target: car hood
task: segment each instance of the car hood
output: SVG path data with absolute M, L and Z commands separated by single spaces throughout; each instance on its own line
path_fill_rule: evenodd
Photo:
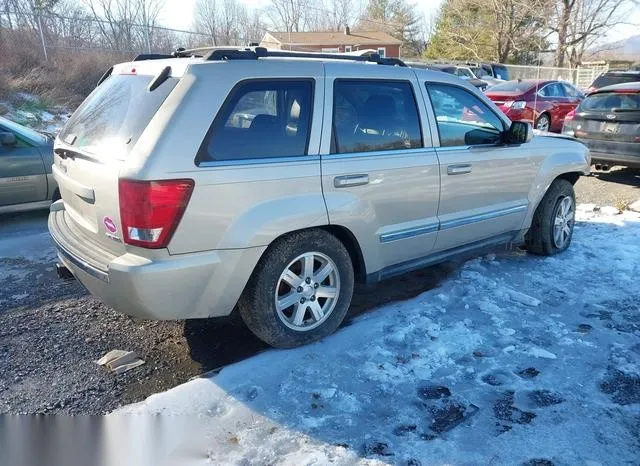
M 548 138 L 561 139 L 576 142 L 584 145 L 584 143 L 578 139 L 567 135 L 542 131 L 534 128 L 533 133 L 535 137 Z

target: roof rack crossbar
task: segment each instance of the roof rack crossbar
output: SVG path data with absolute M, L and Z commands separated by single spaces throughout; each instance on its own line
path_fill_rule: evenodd
M 255 59 L 271 57 L 282 58 L 303 58 L 324 59 L 367 62 L 385 65 L 407 66 L 401 60 L 393 58 L 382 58 L 378 53 L 371 53 L 364 55 L 349 55 L 329 53 L 306 52 L 279 50 L 269 50 L 263 47 L 253 47 L 255 48 L 236 49 L 230 48 L 212 50 L 209 54 L 205 56 L 205 60 L 211 61 L 241 59 Z
M 287 58 L 303 58 L 324 59 L 367 62 L 393 66 L 407 66 L 404 62 L 397 58 L 385 58 L 376 53 L 368 53 L 361 55 L 350 55 L 334 53 L 325 53 L 279 50 L 269 50 L 263 47 L 202 47 L 200 48 L 189 49 L 179 48 L 170 54 L 141 54 L 135 57 L 133 61 L 151 60 L 184 57 L 202 57 L 208 61 L 241 60 L 256 60 L 260 58 L 272 57 Z
M 136 56 L 133 60 L 134 61 L 140 61 L 151 60 L 162 59 L 173 58 L 174 55 L 170 54 L 169 54 L 168 54 L 146 53 L 148 54 L 140 54 Z

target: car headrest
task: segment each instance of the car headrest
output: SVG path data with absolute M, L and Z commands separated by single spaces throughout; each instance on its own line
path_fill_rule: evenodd
M 361 119 L 371 122 L 372 121 L 382 121 L 395 118 L 396 112 L 395 102 L 391 96 L 382 94 L 372 94 L 367 100 L 362 108 L 362 112 Z
M 290 113 L 290 120 L 295 121 L 296 121 L 300 118 L 301 108 L 300 104 L 298 99 L 294 99 L 292 103 Z

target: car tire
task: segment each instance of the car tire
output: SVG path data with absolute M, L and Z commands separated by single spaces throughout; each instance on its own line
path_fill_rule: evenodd
M 259 338 L 273 347 L 282 348 L 296 347 L 317 341 L 333 333 L 343 321 L 351 302 L 354 285 L 354 271 L 349 253 L 339 239 L 323 230 L 309 230 L 290 234 L 275 241 L 266 251 L 256 267 L 238 303 L 238 310 L 247 327 Z
M 549 132 L 551 127 L 551 121 L 549 115 L 545 113 L 543 113 L 543 114 L 539 116 L 537 120 L 535 122 L 535 129 L 537 129 L 543 131 Z
M 575 194 L 573 186 L 569 181 L 562 179 L 556 179 L 549 188 L 535 211 L 531 226 L 525 237 L 525 245 L 528 251 L 534 254 L 549 256 L 559 253 L 567 249 L 571 242 L 575 221 Z

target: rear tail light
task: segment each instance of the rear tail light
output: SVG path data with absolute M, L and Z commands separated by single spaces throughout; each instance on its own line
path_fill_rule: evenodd
M 565 117 L 565 121 L 568 121 L 573 120 L 576 114 L 576 109 L 574 109 L 567 113 Z
M 119 184 L 119 193 L 120 213 L 124 242 L 131 245 L 154 249 L 166 247 L 179 223 L 192 193 L 194 186 L 194 181 L 190 179 L 143 181 L 120 179 Z
M 519 109 L 524 109 L 526 106 L 526 101 L 505 101 L 503 105 L 508 108 Z

